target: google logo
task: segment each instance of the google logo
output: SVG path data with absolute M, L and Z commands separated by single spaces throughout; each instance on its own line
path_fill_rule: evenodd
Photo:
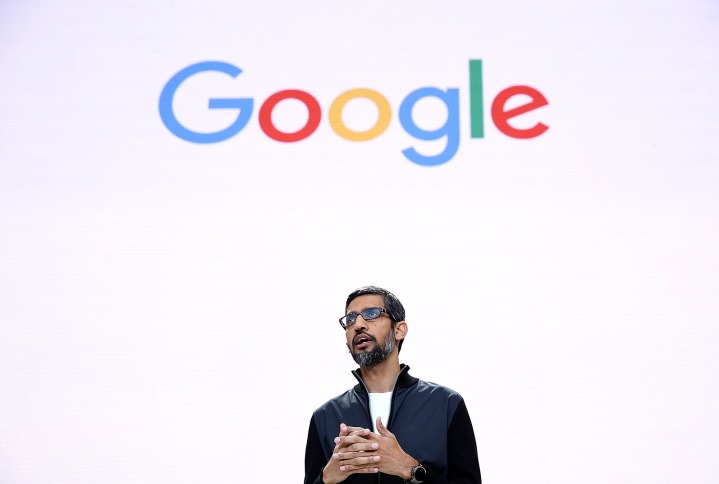
M 423 155 L 413 147 L 402 150 L 403 155 L 412 162 L 425 166 L 434 166 L 448 162 L 455 156 L 460 144 L 459 89 L 455 88 L 440 89 L 435 87 L 421 87 L 408 94 L 399 106 L 399 121 L 404 130 L 411 136 L 419 140 L 431 141 L 446 138 L 446 146 L 441 153 L 434 155 Z M 239 113 L 232 124 L 221 130 L 208 133 L 193 131 L 183 126 L 177 118 L 173 109 L 173 101 L 177 90 L 184 81 L 193 76 L 205 72 L 220 72 L 236 78 L 243 70 L 226 62 L 208 61 L 191 65 L 179 71 L 166 84 L 162 90 L 159 101 L 160 117 L 169 131 L 181 139 L 195 143 L 215 143 L 231 138 L 244 129 L 251 117 L 254 107 L 254 98 L 209 98 L 209 109 L 236 109 Z M 330 126 L 337 135 L 349 141 L 361 142 L 376 138 L 383 134 L 388 127 L 392 116 L 392 108 L 386 97 L 378 91 L 367 88 L 353 88 L 340 94 L 331 103 L 328 116 Z M 322 110 L 318 101 L 313 95 L 305 91 L 294 89 L 286 89 L 270 95 L 261 105 L 259 111 L 259 124 L 263 132 L 271 139 L 288 143 L 300 141 L 313 134 L 321 122 Z M 512 118 L 547 105 L 546 97 L 535 88 L 524 85 L 515 85 L 504 89 L 496 95 L 491 106 L 491 118 L 498 130 L 509 137 L 520 139 L 536 138 L 548 130 L 548 126 L 539 122 L 528 128 L 516 128 L 509 123 Z M 485 127 L 482 60 L 469 60 L 470 128 L 471 138 L 484 138 Z M 277 129 L 272 120 L 272 112 L 278 104 L 290 98 L 304 103 L 308 113 L 305 125 L 297 131 L 287 132 Z M 359 98 L 367 99 L 377 107 L 378 115 L 375 124 L 368 129 L 361 131 L 353 130 L 346 125 L 342 117 L 345 106 L 351 101 Z M 446 108 L 447 116 L 443 126 L 429 131 L 418 127 L 413 117 L 413 108 L 423 98 L 437 98 Z M 517 95 L 528 101 L 513 107 L 509 101 Z

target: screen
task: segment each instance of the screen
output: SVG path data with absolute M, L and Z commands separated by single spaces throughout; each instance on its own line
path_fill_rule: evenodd
M 718 5 L 706 0 L 563 2 L 312 1 L 238 2 L 227 1 L 61 2 L 4 2 L 0 12 L 0 483 L 214 483 L 302 481 L 308 424 L 313 410 L 355 384 L 340 319 L 348 293 L 360 286 L 375 284 L 394 292 L 406 307 L 408 332 L 400 357 L 414 376 L 455 389 L 464 397 L 473 423 L 484 482 L 511 484 L 718 482 L 719 382 L 719 195 Z

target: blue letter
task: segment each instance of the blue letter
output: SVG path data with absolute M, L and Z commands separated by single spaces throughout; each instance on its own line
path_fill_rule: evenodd
M 401 104 L 399 114 L 401 124 L 407 133 L 418 139 L 425 140 L 435 140 L 447 135 L 447 142 L 445 150 L 436 156 L 423 156 L 413 148 L 406 149 L 401 152 L 412 162 L 425 166 L 434 166 L 447 162 L 456 154 L 459 144 L 459 120 L 458 89 L 447 89 L 446 92 L 436 88 L 425 87 L 410 93 Z M 425 97 L 435 97 L 443 101 L 447 109 L 447 119 L 444 125 L 439 129 L 432 131 L 423 130 L 416 126 L 412 117 L 412 110 L 417 101 Z
M 201 133 L 189 130 L 180 124 L 173 111 L 173 99 L 176 91 L 182 82 L 193 75 L 204 71 L 218 71 L 229 75 L 234 78 L 243 71 L 229 63 L 209 61 L 195 64 L 183 69 L 170 79 L 163 89 L 159 101 L 159 108 L 162 121 L 171 132 L 180 138 L 195 143 L 214 143 L 228 139 L 243 129 L 250 119 L 253 107 L 253 99 L 249 98 L 241 99 L 209 99 L 209 109 L 239 109 L 240 111 L 236 120 L 228 128 L 212 133 Z

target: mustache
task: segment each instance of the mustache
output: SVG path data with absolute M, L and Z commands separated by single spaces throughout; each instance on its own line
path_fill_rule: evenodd
M 377 342 L 376 338 L 372 335 L 364 331 L 363 331 L 356 333 L 355 336 L 354 335 L 352 345 L 354 348 L 356 345 L 354 341 L 355 341 L 358 336 L 362 335 L 366 337 L 372 341 L 372 342 L 377 343 Z

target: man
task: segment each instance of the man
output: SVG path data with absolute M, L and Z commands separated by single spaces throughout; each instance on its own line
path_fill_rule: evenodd
M 399 363 L 399 353 L 408 331 L 403 305 L 390 291 L 374 286 L 358 288 L 347 297 L 344 317 L 339 320 L 345 331 L 347 347 L 360 368 L 352 373 L 359 383 L 347 392 L 330 400 L 315 411 L 310 422 L 305 459 L 305 484 L 361 483 L 446 483 L 481 484 L 475 436 L 465 403 L 459 394 L 445 387 L 417 379 L 408 373 L 409 367 Z

